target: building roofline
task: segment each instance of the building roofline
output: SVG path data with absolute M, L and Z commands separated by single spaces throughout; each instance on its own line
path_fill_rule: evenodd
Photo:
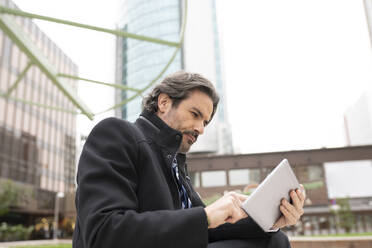
M 304 153 L 328 151 L 336 151 L 351 150 L 356 149 L 354 150 L 365 149 L 372 149 L 372 145 L 363 145 L 359 146 L 355 146 L 335 147 L 327 148 L 325 147 L 317 149 L 311 149 L 291 150 L 287 150 L 271 152 L 253 153 L 231 154 L 226 155 L 204 154 L 188 154 L 188 158 L 191 159 L 201 159 L 220 158 L 236 158 L 250 156 L 255 156 L 260 155 L 258 156 L 269 155 L 276 155 L 292 153 Z

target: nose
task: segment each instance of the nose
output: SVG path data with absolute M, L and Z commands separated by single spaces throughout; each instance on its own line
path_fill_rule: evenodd
M 204 127 L 205 129 L 203 121 L 199 122 L 197 122 L 195 129 L 196 133 L 197 131 L 199 135 L 203 134 L 204 132 Z

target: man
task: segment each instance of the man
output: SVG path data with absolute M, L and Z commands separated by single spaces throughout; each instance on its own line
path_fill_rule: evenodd
M 195 143 L 215 114 L 219 99 L 212 84 L 200 75 L 183 72 L 179 72 L 165 78 L 144 100 L 142 113 L 134 124 L 120 119 L 110 118 L 102 121 L 93 129 L 86 142 L 80 159 L 77 178 L 78 188 L 76 195 L 77 217 L 73 241 L 73 248 L 114 248 L 118 247 L 141 248 L 149 247 L 170 248 L 275 247 L 290 247 L 287 237 L 277 229 L 297 222 L 302 214 L 304 196 L 299 192 L 291 192 L 293 205 L 284 200 L 280 206 L 283 215 L 273 227 L 273 232 L 267 233 L 261 230 L 255 223 L 240 207 L 246 196 L 230 192 L 214 203 L 206 207 L 194 190 L 187 173 L 186 154 L 193 143 Z

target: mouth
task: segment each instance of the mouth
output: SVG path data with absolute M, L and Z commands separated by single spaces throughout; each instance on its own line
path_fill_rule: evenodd
M 188 142 L 190 145 L 194 143 L 196 141 L 196 137 L 190 134 L 186 134 L 188 138 L 189 142 Z

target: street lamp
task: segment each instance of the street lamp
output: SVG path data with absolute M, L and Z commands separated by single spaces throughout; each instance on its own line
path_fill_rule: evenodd
M 60 198 L 64 198 L 65 194 L 62 192 L 58 192 L 57 194 L 56 192 L 55 203 L 54 219 L 53 228 L 53 239 L 58 239 L 58 231 L 59 213 L 59 200 Z

